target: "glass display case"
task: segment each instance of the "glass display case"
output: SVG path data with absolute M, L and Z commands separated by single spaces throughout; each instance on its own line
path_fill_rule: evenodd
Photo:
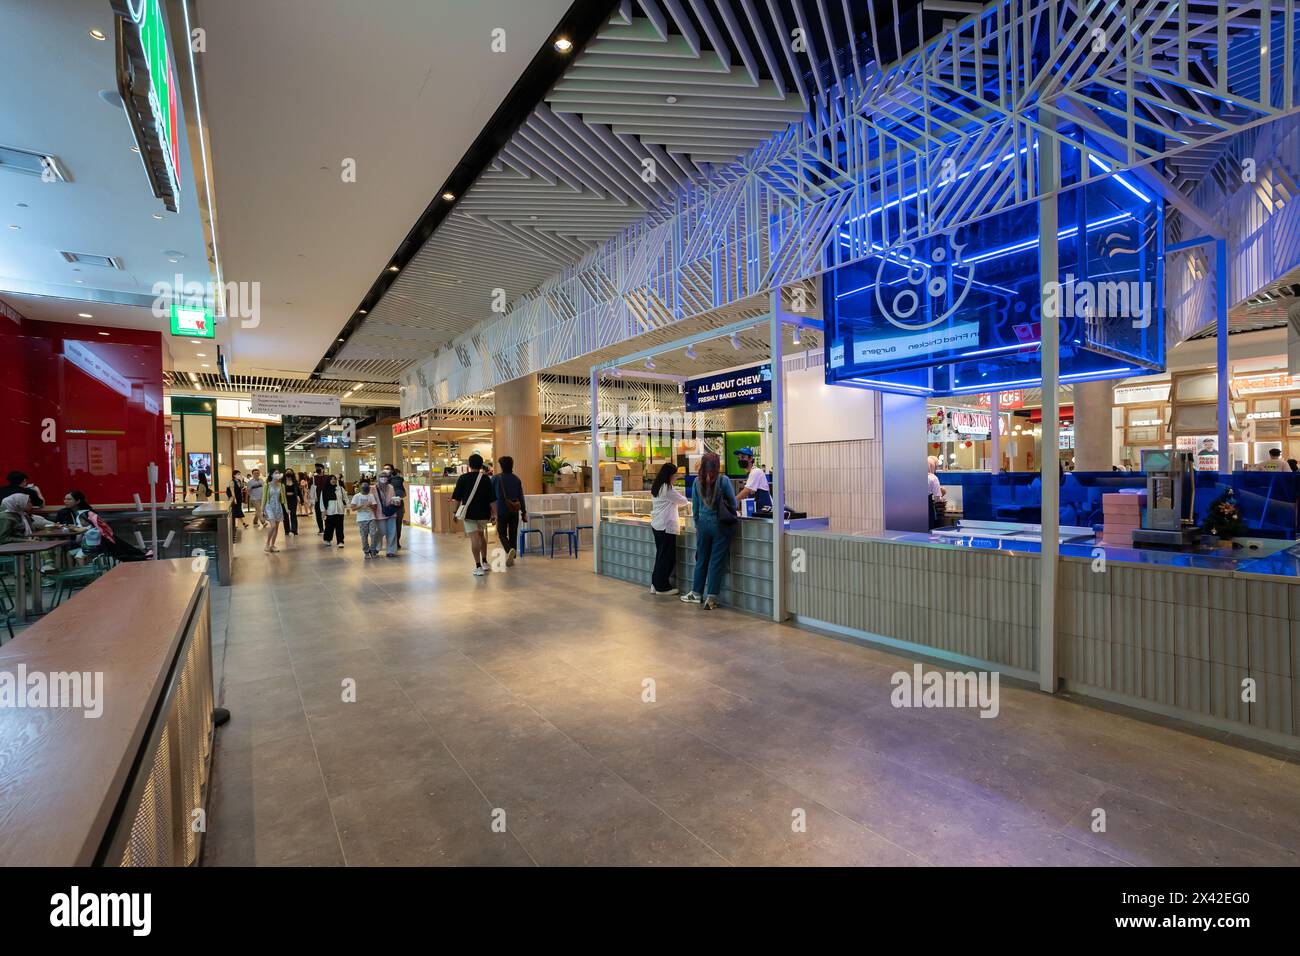
M 649 491 L 643 492 L 631 492 L 621 495 L 606 494 L 600 497 L 600 512 L 602 522 L 608 521 L 649 526 L 653 509 L 653 501 Z M 690 504 L 681 504 L 679 508 L 680 529 L 686 530 L 692 527 Z

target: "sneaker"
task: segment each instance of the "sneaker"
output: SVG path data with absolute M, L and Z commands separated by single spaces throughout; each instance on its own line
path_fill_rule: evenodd
M 716 597 L 710 595 L 703 603 L 702 607 L 706 610 L 712 610 L 718 607 Z
M 507 566 L 513 566 L 515 560 L 517 556 L 517 550 L 514 548 L 512 548 L 507 556 L 506 562 Z
M 344 548 L 344 544 L 340 542 L 337 546 L 338 549 L 342 549 Z
M 669 596 L 674 595 L 679 593 L 679 590 L 676 588 L 671 588 L 666 590 L 660 591 L 653 591 L 658 596 Z
M 696 592 L 692 591 L 681 596 L 680 600 L 684 603 L 692 603 L 697 604 L 701 603 L 701 597 Z
M 474 570 L 474 576 L 483 576 L 485 573 L 484 569 L 480 566 L 476 566 Z

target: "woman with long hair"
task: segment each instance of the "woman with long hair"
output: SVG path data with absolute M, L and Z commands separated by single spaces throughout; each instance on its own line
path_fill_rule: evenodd
M 264 500 L 261 504 L 262 514 L 267 524 L 266 544 L 264 550 L 267 554 L 280 551 L 276 546 L 280 525 L 285 519 L 285 515 L 288 506 L 281 473 L 277 471 L 272 473 L 271 478 L 265 488 Z
M 63 498 L 64 508 L 57 513 L 56 518 L 60 523 L 86 529 L 77 549 L 82 552 L 81 557 L 97 554 L 108 555 L 119 561 L 145 561 L 152 555 L 152 551 L 143 551 L 127 542 L 118 540 L 111 527 L 95 512 L 82 491 L 74 489 L 68 492 Z
M 684 603 L 700 603 L 706 611 L 716 608 L 722 577 L 726 569 L 732 535 L 738 519 L 735 492 L 730 479 L 721 472 L 719 456 L 714 452 L 702 456 L 692 492 L 692 502 L 696 541 L 696 558 L 692 590 L 680 598 Z
M 327 548 L 333 541 L 340 550 L 344 547 L 344 523 L 346 508 L 343 496 L 344 490 L 339 487 L 337 476 L 330 475 L 321 490 L 320 504 L 324 525 L 323 543 Z
M 677 542 L 679 527 L 679 505 L 688 504 L 688 499 L 674 488 L 674 482 L 678 467 L 672 463 L 664 463 L 652 484 L 652 512 L 651 525 L 655 541 L 656 554 L 652 577 L 651 590 L 654 594 L 664 596 L 678 593 L 678 589 L 671 586 L 671 579 L 676 568 Z
M 299 487 L 298 481 L 293 470 L 286 467 L 283 481 L 287 505 L 284 522 L 286 539 L 289 535 L 298 536 L 298 524 L 297 520 Z

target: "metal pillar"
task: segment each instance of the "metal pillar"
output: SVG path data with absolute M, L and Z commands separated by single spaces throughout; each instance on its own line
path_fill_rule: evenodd
M 1231 474 L 1231 456 L 1229 440 L 1229 372 L 1228 349 L 1228 272 L 1226 239 L 1215 239 L 1216 323 L 1216 353 L 1218 452 L 1219 473 L 1224 475 Z
M 599 574 L 599 541 L 601 518 L 599 508 L 600 476 L 599 416 L 598 397 L 600 370 L 593 367 L 591 374 L 590 397 L 591 419 L 591 459 L 592 487 L 591 495 L 592 505 L 592 538 L 593 572 Z
M 1057 689 L 1057 667 L 1055 610 L 1059 545 L 1059 410 L 1058 406 L 1060 321 L 1055 302 L 1050 309 L 1048 283 L 1059 283 L 1058 201 L 1056 193 L 1060 185 L 1059 142 L 1054 134 L 1054 123 L 1049 116 L 1045 123 L 1047 129 L 1040 134 L 1038 156 L 1040 184 L 1045 197 L 1038 202 L 1039 224 L 1040 286 L 1043 298 L 1040 353 L 1042 386 L 1042 420 L 1040 450 L 1041 516 L 1039 651 L 1039 688 L 1053 694 Z M 1059 303 L 1059 292 L 1054 296 Z
M 785 570 L 784 543 L 784 409 L 783 332 L 781 291 L 778 287 L 771 294 L 771 356 L 772 378 L 771 384 L 772 426 L 772 479 L 770 491 L 773 504 L 772 531 L 772 577 L 773 619 L 778 622 L 785 620 L 785 596 L 784 592 Z

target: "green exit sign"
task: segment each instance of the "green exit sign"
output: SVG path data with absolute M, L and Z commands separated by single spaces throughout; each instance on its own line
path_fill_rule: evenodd
M 171 331 L 172 335 L 195 337 L 214 338 L 215 334 L 214 312 L 211 308 L 189 306 L 173 303 L 170 311 Z

